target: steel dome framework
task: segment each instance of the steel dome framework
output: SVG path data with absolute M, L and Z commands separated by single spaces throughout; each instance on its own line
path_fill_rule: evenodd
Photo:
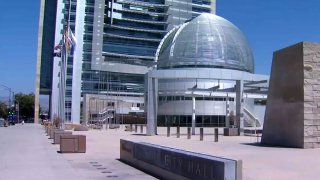
M 240 70 L 252 73 L 254 72 L 254 60 L 252 51 L 246 38 L 242 32 L 234 25 L 230 22 L 223 18 L 212 14 L 202 14 L 196 18 L 170 31 L 161 42 L 158 48 L 156 56 L 157 69 L 186 68 L 199 68 L 203 67 L 208 68 L 220 68 Z

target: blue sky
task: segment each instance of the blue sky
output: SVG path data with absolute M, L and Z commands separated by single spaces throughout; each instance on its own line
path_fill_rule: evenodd
M 229 20 L 241 29 L 247 37 L 252 47 L 255 58 L 255 65 L 256 73 L 263 74 L 269 74 L 270 72 L 273 51 L 301 41 L 307 41 L 320 42 L 320 0 L 221 0 L 217 0 L 217 14 Z M 34 92 L 35 86 L 35 75 L 37 47 L 37 43 L 38 23 L 40 0 L 28 0 L 26 1 L 3 1 L 0 13 L 0 21 L 1 25 L 0 32 L 0 37 L 1 41 L 0 46 L 0 83 L 10 87 L 16 92 L 23 92 L 25 93 Z M 6 93 L 0 86 L 0 96 Z
M 227 19 L 232 22 L 241 29 L 248 39 L 252 47 L 255 59 L 255 72 L 259 74 L 270 74 L 272 58 L 272 55 L 274 51 L 302 41 L 311 41 L 320 43 L 320 0 L 242 0 L 217 0 L 217 14 Z

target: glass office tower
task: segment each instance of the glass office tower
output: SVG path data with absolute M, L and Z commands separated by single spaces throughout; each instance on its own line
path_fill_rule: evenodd
M 202 13 L 215 13 L 215 0 L 71 0 L 70 25 L 77 38 L 77 45 L 73 55 L 69 56 L 67 68 L 66 95 L 66 116 L 68 120 L 77 123 L 81 120 L 81 98 L 86 94 L 95 94 L 122 97 L 139 97 L 143 98 L 144 80 L 144 75 L 154 63 L 154 59 L 157 48 L 162 38 L 173 28 L 197 16 Z M 56 24 L 56 32 L 55 36 L 56 42 L 61 38 L 62 28 L 69 16 L 69 0 L 58 0 Z M 57 90 L 58 85 L 55 77 L 59 75 L 59 64 L 53 65 L 51 114 L 54 114 L 56 108 Z

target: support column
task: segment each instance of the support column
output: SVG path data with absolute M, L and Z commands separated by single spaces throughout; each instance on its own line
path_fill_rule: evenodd
M 195 118 L 195 107 L 196 109 L 195 105 L 196 107 L 195 102 L 195 98 L 193 95 L 192 100 L 192 135 L 195 135 L 195 123 L 196 125 Z
M 80 124 L 80 117 L 81 109 L 80 111 L 81 103 L 81 87 L 82 81 L 81 77 L 82 73 L 83 48 L 84 44 L 83 39 L 84 32 L 81 27 L 84 27 L 85 12 L 86 4 L 85 6 L 85 1 L 77 1 L 76 16 L 76 21 L 75 30 L 74 34 L 77 40 L 77 42 L 75 50 L 73 56 L 73 62 L 72 83 L 72 87 L 71 85 L 72 90 L 71 103 L 72 103 L 71 110 L 71 115 L 70 119 L 73 124 Z M 91 54 L 95 54 L 97 53 L 93 53 Z
M 239 128 L 238 133 L 239 136 L 241 131 L 242 133 L 243 131 L 244 124 L 243 113 L 243 109 L 242 105 L 243 101 L 243 81 L 241 80 L 237 80 L 236 83 L 236 127 Z
M 229 95 L 227 92 L 226 101 L 226 123 L 225 125 L 228 129 L 230 126 L 230 104 L 229 99 Z
M 147 108 L 147 135 L 151 136 L 157 134 L 157 109 L 158 101 L 157 103 L 158 95 L 158 80 L 156 79 L 147 77 L 147 88 L 148 88 L 146 93 L 145 104 Z

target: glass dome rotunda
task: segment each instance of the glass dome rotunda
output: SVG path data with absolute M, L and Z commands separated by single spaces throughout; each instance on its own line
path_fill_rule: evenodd
M 252 51 L 246 38 L 242 32 L 234 25 L 230 22 L 223 18 L 212 14 L 202 14 L 194 19 L 175 28 L 168 33 L 161 42 L 156 53 L 156 61 L 158 69 L 185 68 L 196 68 L 200 67 L 209 68 L 222 68 L 239 70 L 254 73 L 254 60 Z

